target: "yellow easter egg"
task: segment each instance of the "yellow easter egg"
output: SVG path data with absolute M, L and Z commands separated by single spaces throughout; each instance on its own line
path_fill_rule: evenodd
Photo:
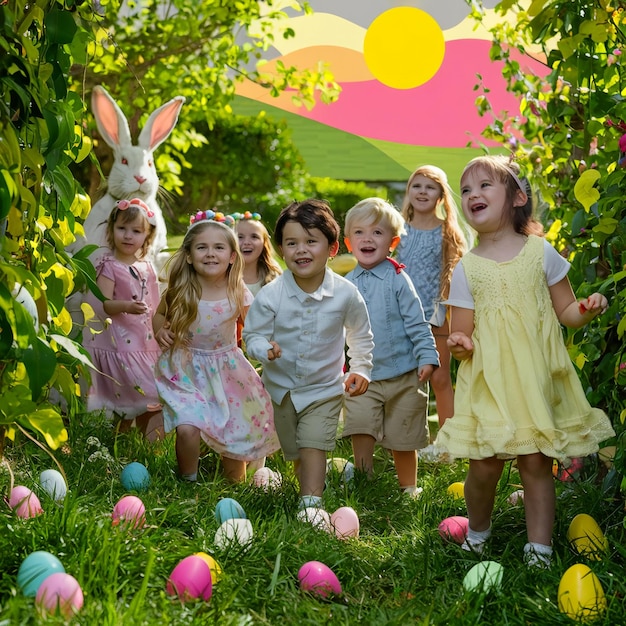
M 575 516 L 571 522 L 567 532 L 567 539 L 580 554 L 598 560 L 602 559 L 602 553 L 608 552 L 608 541 L 596 521 L 589 514 L 580 514 Z
M 447 489 L 447 493 L 455 498 L 464 498 L 464 482 L 453 482 Z
M 202 559 L 206 562 L 210 569 L 212 582 L 213 586 L 222 576 L 222 571 L 221 567 L 217 561 L 213 557 L 208 554 L 204 552 L 198 552 L 194 554 Z
M 614 459 L 616 452 L 616 446 L 608 446 L 601 448 L 598 452 L 598 458 L 605 466 L 609 471 L 613 466 Z
M 575 564 L 564 573 L 558 586 L 558 603 L 560 611 L 575 621 L 585 622 L 599 618 L 606 608 L 606 600 L 602 586 L 599 580 L 589 567 L 583 564 Z
M 333 258 L 330 266 L 333 271 L 343 276 L 355 268 L 357 264 L 356 258 L 351 254 L 342 254 Z

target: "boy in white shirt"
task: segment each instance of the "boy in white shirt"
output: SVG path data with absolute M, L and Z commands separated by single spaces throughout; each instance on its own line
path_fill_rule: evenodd
M 276 224 L 274 237 L 288 270 L 259 291 L 246 317 L 243 335 L 248 355 L 263 364 L 263 381 L 273 401 L 275 425 L 285 458 L 294 461 L 300 485 L 300 507 L 320 506 L 326 471 L 326 454 L 335 448 L 337 427 L 345 392 L 350 396 L 360 395 L 367 390 L 372 365 L 373 339 L 365 302 L 354 285 L 327 268 L 328 259 L 334 257 L 338 252 L 340 229 L 327 202 L 310 198 L 302 202 L 295 202 L 283 209 Z M 344 375 L 344 351 L 347 343 L 350 368 Z

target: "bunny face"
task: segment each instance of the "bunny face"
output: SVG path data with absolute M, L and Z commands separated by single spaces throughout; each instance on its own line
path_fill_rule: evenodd
M 114 199 L 119 199 L 138 196 L 144 199 L 155 199 L 159 186 L 159 181 L 154 164 L 153 155 L 151 150 L 137 146 L 117 146 L 114 150 L 114 162 L 108 177 L 108 192 Z

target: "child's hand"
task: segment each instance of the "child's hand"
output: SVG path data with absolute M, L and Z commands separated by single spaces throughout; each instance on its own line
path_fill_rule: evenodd
M 160 347 L 164 350 L 169 349 L 173 345 L 174 341 L 174 334 L 169 329 L 169 322 L 165 322 L 159 331 L 155 334 L 155 338 Z
M 267 354 L 268 356 L 268 360 L 271 361 L 281 357 L 282 353 L 282 352 L 279 345 L 275 342 L 274 341 L 270 341 L 272 348 L 268 350 Z
M 129 305 L 127 308 L 127 313 L 134 314 L 144 314 L 148 312 L 148 304 L 144 301 L 129 301 Z
M 608 309 L 608 301 L 606 297 L 599 293 L 593 293 L 588 298 L 581 300 L 578 304 L 580 315 L 590 315 L 594 317 L 603 313 Z
M 418 371 L 418 380 L 423 383 L 429 381 L 431 376 L 435 369 L 435 366 L 431 364 L 427 364 L 420 367 Z
M 450 334 L 447 340 L 447 345 L 452 355 L 459 360 L 464 360 L 469 358 L 473 355 L 474 347 L 472 339 L 462 332 L 458 331 Z
M 369 383 L 367 379 L 360 375 L 355 373 L 350 373 L 346 379 L 344 383 L 345 390 L 348 396 L 352 397 L 357 396 L 362 394 L 367 390 Z

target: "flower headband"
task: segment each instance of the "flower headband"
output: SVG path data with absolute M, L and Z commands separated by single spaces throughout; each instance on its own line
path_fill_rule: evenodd
M 245 220 L 250 220 L 259 221 L 262 219 L 260 213 L 253 213 L 249 211 L 245 211 L 244 213 L 235 213 L 231 215 L 236 221 Z
M 127 210 L 128 208 L 133 207 L 139 208 L 144 214 L 149 224 L 156 227 L 156 219 L 154 211 L 152 211 L 144 201 L 138 198 L 133 198 L 130 200 L 120 200 L 116 202 L 116 207 L 121 211 Z
M 206 221 L 213 221 L 221 223 L 231 227 L 235 224 L 235 218 L 230 215 L 225 215 L 221 212 L 216 212 L 210 209 L 206 211 L 199 211 L 190 217 L 190 224 L 189 228 L 191 228 L 198 223 Z

